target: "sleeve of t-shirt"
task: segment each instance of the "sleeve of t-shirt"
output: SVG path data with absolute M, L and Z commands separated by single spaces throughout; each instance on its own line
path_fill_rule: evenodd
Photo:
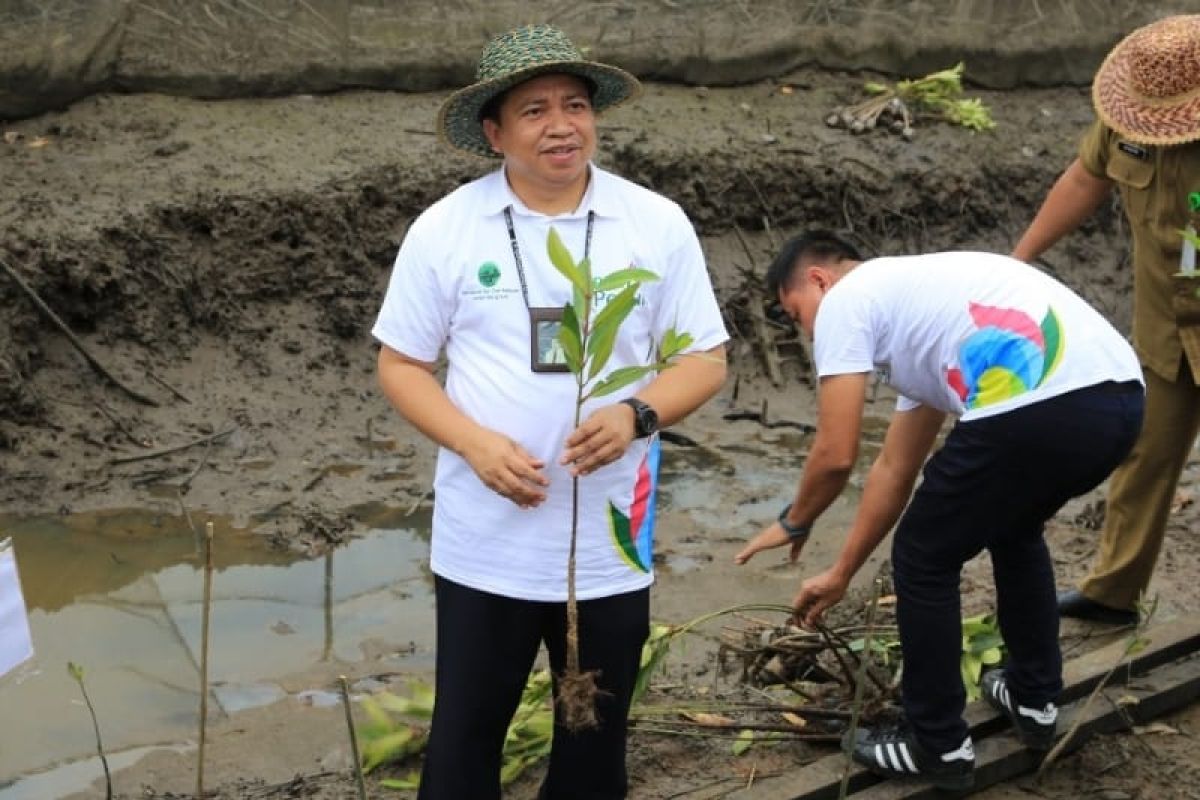
M 1081 164 L 1087 172 L 1096 177 L 1107 179 L 1107 161 L 1109 150 L 1109 141 L 1110 131 L 1097 119 L 1089 128 L 1081 140 L 1078 153 Z
M 438 249 L 429 245 L 438 241 L 431 219 L 425 214 L 414 222 L 399 249 L 380 311 L 371 334 L 383 344 L 413 359 L 431 363 L 437 360 L 449 331 L 450 305 L 438 281 Z
M 660 274 L 662 279 L 658 290 L 661 301 L 654 319 L 653 332 L 656 341 L 661 341 L 667 330 L 674 328 L 677 333 L 689 333 L 694 339 L 686 352 L 699 352 L 711 349 L 725 342 L 728 338 L 700 244 L 691 223 L 677 206 L 674 210 L 677 217 L 669 227 L 665 237 L 664 265 Z
M 818 377 L 869 372 L 874 371 L 874 338 L 871 299 L 846 287 L 836 287 L 822 299 L 814 324 L 813 357 Z

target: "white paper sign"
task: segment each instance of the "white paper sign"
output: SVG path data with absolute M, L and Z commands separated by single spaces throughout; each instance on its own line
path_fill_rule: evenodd
M 0 541 L 0 678 L 33 656 L 32 641 L 26 611 L 16 567 L 15 555 L 10 539 Z

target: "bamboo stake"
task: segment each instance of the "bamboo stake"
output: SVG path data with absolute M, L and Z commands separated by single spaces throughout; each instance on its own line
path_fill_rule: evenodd
M 204 758 L 205 754 L 208 688 L 208 649 L 212 578 L 213 567 L 212 548 L 214 529 L 213 523 L 209 520 L 206 524 L 205 539 L 205 555 L 200 672 L 199 744 L 198 749 L 197 780 L 196 797 L 204 798 Z
M 357 789 L 360 800 L 367 800 L 367 796 L 356 735 L 353 723 L 347 679 L 345 675 L 339 675 L 340 692 L 345 714 L 350 743 Z

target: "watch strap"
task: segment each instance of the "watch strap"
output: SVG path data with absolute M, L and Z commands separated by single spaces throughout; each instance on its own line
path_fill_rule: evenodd
M 777 520 L 791 541 L 805 540 L 811 532 L 812 524 L 793 525 L 788 522 L 787 517 L 793 504 L 788 503 L 779 514 Z
M 643 401 L 635 397 L 621 399 L 621 403 L 630 406 L 634 413 L 634 438 L 644 438 L 654 433 L 657 428 L 657 415 L 653 408 Z

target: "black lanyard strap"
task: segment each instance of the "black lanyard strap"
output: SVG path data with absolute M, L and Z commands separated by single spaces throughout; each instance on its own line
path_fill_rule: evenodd
M 503 212 L 510 242 L 525 304 L 527 308 L 531 308 L 527 284 L 512 215 L 512 205 L 504 207 Z M 595 211 L 588 211 L 584 253 L 584 260 L 589 258 L 594 227 Z

